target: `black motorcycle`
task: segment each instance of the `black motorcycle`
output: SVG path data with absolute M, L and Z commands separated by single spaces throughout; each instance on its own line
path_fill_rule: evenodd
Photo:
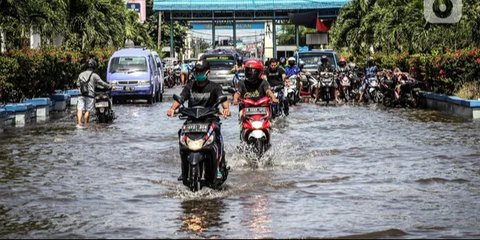
M 283 85 L 280 85 L 273 87 L 272 90 L 273 91 L 275 96 L 279 101 L 279 103 L 275 104 L 271 104 L 272 119 L 282 116 L 282 115 L 285 111 L 286 104 L 289 104 L 288 101 L 283 101 L 285 93 L 285 86 Z
M 112 107 L 113 103 L 110 90 L 106 90 L 98 88 L 97 88 L 95 92 L 95 104 L 96 118 L 98 123 L 111 123 L 115 119 L 115 115 L 113 110 Z
M 319 83 L 318 81 L 319 87 L 319 91 L 320 91 L 319 95 L 323 102 L 324 101 L 328 105 L 331 100 L 332 102 L 335 98 L 335 88 L 334 83 L 335 79 L 334 74 L 333 72 L 321 72 L 319 78 Z
M 179 140 L 181 160 L 182 176 L 183 184 L 191 189 L 191 191 L 198 191 L 204 187 L 217 188 L 227 179 L 228 173 L 228 169 L 225 163 L 225 154 L 223 151 L 223 139 L 215 135 L 215 130 L 217 122 L 219 112 L 218 105 L 227 100 L 227 96 L 222 96 L 216 104 L 212 108 L 196 107 L 188 108 L 183 106 L 178 109 L 179 119 L 186 120 L 179 132 Z M 217 168 L 220 165 L 219 169 L 223 175 L 223 179 L 217 179 Z M 176 101 L 181 102 L 179 96 L 175 95 L 173 97 Z

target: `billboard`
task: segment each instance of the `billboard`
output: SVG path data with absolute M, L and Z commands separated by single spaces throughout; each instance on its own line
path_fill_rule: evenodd
M 146 19 L 146 4 L 145 0 L 128 0 L 127 3 L 127 9 L 129 9 L 137 12 L 139 15 L 140 22 L 143 23 Z

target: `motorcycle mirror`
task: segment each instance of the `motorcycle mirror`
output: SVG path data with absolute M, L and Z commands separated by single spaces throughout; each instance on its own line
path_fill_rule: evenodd
M 225 87 L 223 90 L 229 93 L 234 94 L 236 91 L 234 88 L 230 87 Z
M 227 96 L 220 96 L 217 103 L 220 104 L 226 101 L 227 101 L 228 97 L 227 99 Z
M 181 99 L 178 95 L 174 94 L 173 97 L 174 100 L 180 103 L 182 103 Z

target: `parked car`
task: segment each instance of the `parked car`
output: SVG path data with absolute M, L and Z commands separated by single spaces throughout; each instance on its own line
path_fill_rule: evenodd
M 125 48 L 115 52 L 109 60 L 107 71 L 107 81 L 112 84 L 116 84 L 116 89 L 112 91 L 112 97 L 115 102 L 130 99 L 145 99 L 148 103 L 152 103 L 162 100 L 163 81 L 161 68 L 162 66 L 161 61 L 156 60 L 156 55 L 159 56 L 155 52 L 146 48 Z
M 228 88 L 232 86 L 232 82 L 234 75 L 232 71 L 237 58 L 240 56 L 238 52 L 233 50 L 223 49 L 217 49 L 215 50 L 211 50 L 203 54 L 199 59 L 208 61 L 210 65 L 210 69 L 209 80 L 217 83 L 221 85 L 225 88 Z
M 297 61 L 298 64 L 301 60 L 305 62 L 305 69 L 312 74 L 316 74 L 319 65 L 321 61 L 321 57 L 325 55 L 329 58 L 329 62 L 335 67 L 339 66 L 338 65 L 338 60 L 339 58 L 337 54 L 334 50 L 310 50 L 312 51 L 300 52 L 295 52 L 294 55 Z

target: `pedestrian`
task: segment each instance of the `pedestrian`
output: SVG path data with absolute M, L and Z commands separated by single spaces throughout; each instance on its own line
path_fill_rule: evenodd
M 111 90 L 113 86 L 103 81 L 98 74 L 94 72 L 98 67 L 98 64 L 96 60 L 92 58 L 89 58 L 86 64 L 86 70 L 79 74 L 77 81 L 77 85 L 80 89 L 81 95 L 78 100 L 77 107 L 77 128 L 88 128 L 90 111 L 92 111 L 94 107 L 95 91 L 95 87 L 99 85 L 103 87 Z M 83 118 L 83 123 L 81 122 Z

